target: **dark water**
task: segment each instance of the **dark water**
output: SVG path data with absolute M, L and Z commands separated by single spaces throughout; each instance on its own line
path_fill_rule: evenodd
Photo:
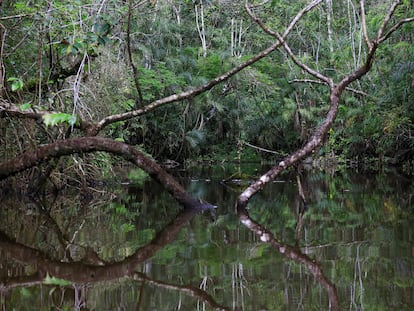
M 148 180 L 144 185 L 124 185 L 117 187 L 101 187 L 84 191 L 70 190 L 58 196 L 35 200 L 5 196 L 1 197 L 0 222 L 0 310 L 286 310 L 370 310 L 414 310 L 414 184 L 411 179 L 392 173 L 370 175 L 353 172 L 329 174 L 321 172 L 305 172 L 299 177 L 308 203 L 306 211 L 298 194 L 297 175 L 284 175 L 253 198 L 247 209 L 252 222 L 271 235 L 271 243 L 264 243 L 258 235 L 243 224 L 235 213 L 235 201 L 247 180 L 224 180 L 239 170 L 235 167 L 207 167 L 187 172 L 174 172 L 177 177 L 194 196 L 219 206 L 216 210 L 199 213 L 184 210 L 158 185 Z M 253 167 L 244 167 L 239 171 L 252 176 L 258 174 Z

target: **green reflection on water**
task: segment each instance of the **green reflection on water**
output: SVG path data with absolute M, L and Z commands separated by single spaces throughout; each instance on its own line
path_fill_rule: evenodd
M 257 195 L 248 206 L 252 218 L 274 233 L 275 237 L 282 242 L 300 247 L 301 251 L 322 265 L 325 276 L 336 285 L 342 310 L 410 310 L 414 308 L 414 231 L 412 226 L 414 215 L 412 200 L 414 184 L 400 176 L 382 175 L 360 175 L 353 172 L 333 176 L 319 172 L 303 173 L 302 182 L 309 206 L 302 218 L 302 229 L 298 231 L 298 213 L 303 207 L 298 194 L 295 176 L 284 176 Z M 153 257 L 142 262 L 136 269 L 162 284 L 189 285 L 203 289 L 213 297 L 217 303 L 232 310 L 328 310 L 328 298 L 324 288 L 314 279 L 303 265 L 286 259 L 268 244 L 263 244 L 256 236 L 240 223 L 234 212 L 234 203 L 239 191 L 239 181 L 222 182 L 233 173 L 231 169 L 220 167 L 211 170 L 205 167 L 193 172 L 177 172 L 178 178 L 194 196 L 219 206 L 215 213 L 207 211 L 190 220 L 180 231 L 175 240 L 158 251 Z M 2 231 L 22 244 L 36 248 L 59 260 L 90 260 L 87 250 L 92 250 L 103 263 L 123 260 L 151 241 L 180 212 L 180 206 L 156 184 L 148 182 L 141 186 L 130 186 L 93 193 L 86 204 L 83 196 L 75 193 L 60 197 L 47 206 L 40 206 L 24 199 L 22 203 L 13 198 L 3 200 L 3 207 L 0 212 Z M 2 291 L 1 302 L 5 309 L 26 310 L 49 310 L 53 305 L 70 311 L 77 304 L 80 310 L 83 302 L 90 310 L 114 310 L 123 306 L 126 310 L 203 310 L 203 302 L 182 291 L 146 281 L 135 281 L 129 278 L 118 278 L 111 281 L 87 283 L 61 287 L 42 284 L 14 286 Z M 17 262 L 0 248 L 1 281 L 29 275 L 37 270 L 34 265 Z M 252 176 L 258 172 L 250 170 Z M 68 248 L 64 241 L 70 241 Z

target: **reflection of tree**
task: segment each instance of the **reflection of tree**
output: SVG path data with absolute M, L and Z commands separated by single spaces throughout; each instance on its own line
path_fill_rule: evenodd
M 237 211 L 240 221 L 249 229 L 259 237 L 261 241 L 269 244 L 280 252 L 285 257 L 304 265 L 318 282 L 324 287 L 328 294 L 329 304 L 329 310 L 340 310 L 338 295 L 335 285 L 324 275 L 321 267 L 317 262 L 301 252 L 299 248 L 288 245 L 276 239 L 272 233 L 250 217 L 246 209 L 239 206 Z
M 47 279 L 51 277 L 72 282 L 76 292 L 80 289 L 82 284 L 105 281 L 124 278 L 128 278 L 166 289 L 177 290 L 197 299 L 205 303 L 216 310 L 230 310 L 218 304 L 213 297 L 208 294 L 202 289 L 191 286 L 173 284 L 152 279 L 143 273 L 137 271 L 138 267 L 146 260 L 154 256 L 157 251 L 173 241 L 183 226 L 184 226 L 200 211 L 197 209 L 185 209 L 168 225 L 156 235 L 156 237 L 149 243 L 139 248 L 135 253 L 121 261 L 111 263 L 89 264 L 81 262 L 63 262 L 51 258 L 45 253 L 37 249 L 29 247 L 17 242 L 8 236 L 4 232 L 0 231 L 0 248 L 16 261 L 35 267 L 35 271 L 29 275 L 22 275 L 15 277 L 5 277 L 0 280 L 2 291 L 13 288 L 23 286 L 31 286 L 44 284 Z M 80 299 L 77 304 L 83 304 Z

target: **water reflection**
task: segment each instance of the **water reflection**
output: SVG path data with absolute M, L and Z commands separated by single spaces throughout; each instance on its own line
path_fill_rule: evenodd
M 411 180 L 389 175 L 356 175 L 332 176 L 317 172 L 304 174 L 300 180 L 308 209 L 304 212 L 304 201 L 298 190 L 297 176 L 284 176 L 253 199 L 247 211 L 234 212 L 234 203 L 239 191 L 239 181 L 222 183 L 235 169 L 217 167 L 213 171 L 202 168 L 197 171 L 176 173 L 181 182 L 196 197 L 219 206 L 215 213 L 181 210 L 180 206 L 156 184 L 150 182 L 142 186 L 133 185 L 123 188 L 88 189 L 87 195 L 75 192 L 54 198 L 32 201 L 24 197 L 3 196 L 0 214 L 0 267 L 1 305 L 4 310 L 74 309 L 81 310 L 272 310 L 370 310 L 411 310 L 414 305 L 414 240 L 412 200 L 413 186 Z M 256 171 L 247 169 L 248 175 L 254 175 Z
M 0 230 L 0 246 L 5 257 L 10 258 L 17 262 L 30 266 L 32 270 L 31 275 L 9 275 L 1 279 L 1 287 L 4 298 L 6 291 L 16 287 L 28 287 L 41 284 L 52 285 L 66 285 L 73 284 L 75 301 L 74 305 L 76 310 L 80 310 L 87 306 L 85 288 L 91 283 L 117 280 L 123 278 L 128 278 L 166 289 L 177 290 L 193 297 L 205 303 L 216 310 L 231 310 L 218 304 L 207 292 L 192 286 L 179 285 L 155 280 L 149 277 L 144 273 L 138 272 L 141 264 L 151 257 L 161 248 L 172 242 L 182 227 L 200 211 L 193 209 L 187 209 L 178 214 L 172 223 L 159 232 L 151 242 L 141 247 L 132 255 L 119 262 L 106 262 L 94 260 L 93 264 L 85 262 L 100 257 L 92 251 L 80 262 L 66 262 L 52 259 L 44 252 L 24 245 L 13 240 Z M 140 309 L 139 300 L 136 308 Z

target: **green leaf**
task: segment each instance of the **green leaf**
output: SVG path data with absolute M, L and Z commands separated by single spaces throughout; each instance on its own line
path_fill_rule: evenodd
M 14 92 L 22 89 L 24 85 L 23 80 L 19 78 L 13 77 L 12 77 L 7 80 L 8 82 L 12 82 L 11 89 Z
M 77 116 L 75 115 L 63 113 L 49 113 L 42 116 L 43 122 L 46 126 L 54 126 L 61 123 L 67 123 L 72 126 L 76 124 L 77 120 Z
M 19 106 L 19 108 L 21 111 L 25 111 L 31 108 L 32 106 L 33 105 L 29 102 L 24 104 L 23 104 Z
M 48 273 L 47 275 L 43 281 L 44 284 L 49 285 L 67 286 L 72 284 L 71 282 L 67 280 L 61 279 L 55 277 L 51 277 Z

